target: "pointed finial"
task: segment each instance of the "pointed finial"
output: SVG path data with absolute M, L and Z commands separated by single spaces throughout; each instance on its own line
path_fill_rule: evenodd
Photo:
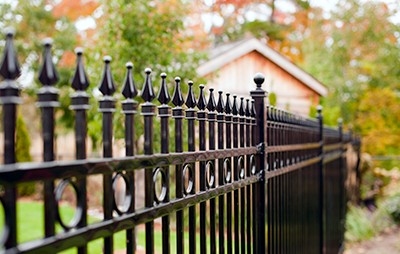
M 75 52 L 77 56 L 75 73 L 72 79 L 72 88 L 78 91 L 83 91 L 87 89 L 89 85 L 89 81 L 84 68 L 82 57 L 83 53 L 83 49 L 79 47 L 75 49 Z
M 261 88 L 261 87 L 265 80 L 265 76 L 261 73 L 256 73 L 253 79 L 257 86 L 257 88 Z
M 251 102 L 251 117 L 253 117 L 253 119 L 256 115 L 255 104 L 255 100 L 252 99 Z
M 244 101 L 244 97 L 240 97 L 240 102 L 239 115 L 244 116 L 245 114 Z
M 158 101 L 162 104 L 168 104 L 170 101 L 171 100 L 166 83 L 166 79 L 167 75 L 166 73 L 161 73 L 160 76 L 162 79 L 161 83 L 161 87 L 159 91 L 158 97 Z
M 223 94 L 222 96 L 223 92 L 222 91 L 218 91 L 219 95 L 217 106 L 216 108 L 217 112 L 222 113 L 224 113 L 224 107 Z
M 128 99 L 133 99 L 138 93 L 137 88 L 136 88 L 132 73 L 133 65 L 133 63 L 131 62 L 127 62 L 126 65 L 127 73 L 126 71 L 126 76 L 124 81 L 124 85 L 122 91 L 123 96 Z
M 205 110 L 207 105 L 207 104 L 204 93 L 204 86 L 202 83 L 199 87 L 200 89 L 200 93 L 198 101 L 197 106 L 200 110 Z
M 232 104 L 230 98 L 230 93 L 226 93 L 226 98 L 225 111 L 227 114 L 231 114 L 232 112 Z
M 234 115 L 238 115 L 239 111 L 237 99 L 237 95 L 233 95 L 233 99 L 232 114 Z
M 338 127 L 341 128 L 343 127 L 343 119 L 342 118 L 338 118 L 337 122 L 338 120 Z
M 115 91 L 116 90 L 113 78 L 111 72 L 110 63 L 112 59 L 110 56 L 105 56 L 103 59 L 105 65 L 102 78 L 99 89 L 103 95 L 108 95 L 108 96 L 112 95 Z
M 145 70 L 146 76 L 146 78 L 143 86 L 142 91 L 141 97 L 146 101 L 144 102 L 151 102 L 155 97 L 155 96 L 151 79 L 151 75 L 150 77 L 152 71 L 150 68 L 146 68 Z
M 207 109 L 210 111 L 214 111 L 216 108 L 216 104 L 213 92 L 214 90 L 215 89 L 211 88 L 208 90 L 210 91 L 209 98 L 207 106 Z
M 196 101 L 194 93 L 192 88 L 193 84 L 193 81 L 188 81 L 188 82 L 189 87 L 188 96 L 185 103 L 188 108 L 194 108 L 196 105 Z
M 6 30 L 6 44 L 4 50 L 3 58 L 1 63 L 0 66 L 0 75 L 5 79 L 9 79 L 13 80 L 19 77 L 20 73 L 21 73 L 19 64 L 15 50 L 13 44 L 14 30 L 10 28 L 9 28 L 7 29 Z
M 172 102 L 175 106 L 179 106 L 179 107 L 183 105 L 184 104 L 184 100 L 183 98 L 181 89 L 180 84 L 181 80 L 180 77 L 175 77 L 175 84 L 176 82 L 175 89 L 173 95 Z
M 250 112 L 250 99 L 246 99 L 245 116 L 246 115 L 248 117 L 250 117 L 251 113 Z
M 53 41 L 51 38 L 47 38 L 43 40 L 44 48 L 43 58 L 44 60 L 43 64 L 39 73 L 39 81 L 45 86 L 50 86 L 55 84 L 59 79 L 58 74 L 52 60 L 52 56 L 51 49 Z

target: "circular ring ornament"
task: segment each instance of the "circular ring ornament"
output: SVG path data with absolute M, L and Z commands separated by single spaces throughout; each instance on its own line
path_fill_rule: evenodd
M 114 196 L 113 200 L 114 204 L 114 210 L 120 215 L 121 215 L 128 212 L 130 207 L 131 207 L 133 198 L 132 199 L 133 187 L 131 183 L 130 185 L 130 181 L 128 175 L 125 173 L 120 172 L 116 174 L 115 174 L 112 180 L 112 185 Z M 119 193 L 118 192 L 119 183 L 121 183 L 121 180 L 124 184 L 125 188 L 124 189 L 123 200 L 119 205 L 116 201 L 120 198 L 115 195 Z
M 158 168 L 154 171 L 153 176 L 154 198 L 155 202 L 158 204 L 164 202 L 166 198 L 167 194 L 167 183 L 166 185 L 167 177 L 166 172 L 164 168 Z M 161 187 L 158 191 L 157 187 L 159 182 L 161 183 Z
M 231 174 L 232 176 L 231 172 L 232 168 L 231 170 L 231 162 L 229 158 L 226 158 L 224 161 L 223 166 L 225 178 L 225 182 L 228 183 L 231 181 Z
M 191 164 L 187 164 L 184 166 L 183 173 L 183 178 L 184 190 L 184 194 L 187 195 L 191 193 L 193 189 L 194 185 L 194 172 L 193 167 Z
M 55 196 L 56 204 L 56 210 L 57 220 L 62 227 L 66 230 L 70 230 L 76 227 L 82 219 L 83 212 L 82 205 L 83 207 L 82 200 L 83 200 L 75 181 L 72 181 L 71 178 L 67 178 L 60 181 L 54 192 Z M 69 223 L 65 223 L 63 220 L 62 215 L 60 209 L 60 203 L 62 200 L 63 195 L 67 187 L 72 187 L 75 193 L 76 201 L 76 207 L 74 216 Z
M 237 167 L 238 166 L 239 179 L 244 179 L 245 177 L 245 173 L 244 158 L 242 157 L 240 157 L 238 163 Z
M 206 184 L 209 189 L 213 187 L 215 183 L 215 171 L 214 166 L 212 162 L 213 161 L 208 161 L 206 164 L 205 172 L 206 176 Z

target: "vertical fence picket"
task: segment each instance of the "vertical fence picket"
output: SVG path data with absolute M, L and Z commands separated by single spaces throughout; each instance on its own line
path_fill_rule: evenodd
M 135 125 L 134 118 L 137 111 L 138 102 L 133 99 L 137 96 L 138 92 L 134 81 L 132 72 L 133 64 L 129 61 L 126 65 L 127 71 L 126 76 L 124 82 L 124 86 L 122 89 L 122 93 L 125 99 L 122 103 L 122 108 L 125 115 L 125 156 L 133 156 L 135 153 Z M 128 180 L 128 182 L 131 192 L 130 191 L 131 198 L 129 206 L 126 212 L 133 213 L 135 210 L 135 174 L 132 170 L 126 173 Z M 128 254 L 132 254 L 135 252 L 136 246 L 135 227 L 126 230 L 126 243 L 127 241 L 126 252 Z
M 102 122 L 103 130 L 102 128 L 103 148 L 103 158 L 112 158 L 113 154 L 112 144 L 113 134 L 113 112 L 115 112 L 115 100 L 112 96 L 116 90 L 110 67 L 111 57 L 106 55 L 103 60 L 105 64 L 102 79 L 100 83 L 99 90 L 103 94 L 103 98 L 100 101 L 100 106 L 99 111 L 103 114 Z M 103 174 L 103 207 L 104 221 L 112 219 L 113 215 L 113 199 L 114 197 L 112 185 L 112 177 L 111 173 Z M 104 253 L 109 254 L 113 253 L 113 237 L 104 237 Z
M 246 231 L 246 239 L 247 253 L 251 253 L 251 244 L 252 246 L 251 237 L 251 186 L 247 185 L 249 186 L 246 186 L 246 226 L 247 224 Z M 250 115 L 251 117 L 250 99 L 246 99 L 245 114 L 245 145 L 246 147 L 250 147 L 251 135 L 251 120 Z M 245 175 L 246 177 L 250 177 L 251 173 L 250 164 L 250 159 L 251 155 L 247 155 L 246 158 L 246 168 Z
M 170 97 L 166 83 L 166 73 L 161 73 L 160 77 L 162 78 L 161 87 L 158 96 L 158 100 L 162 105 L 158 107 L 159 115 L 161 119 L 161 153 L 169 153 L 169 118 L 171 114 L 171 109 L 168 105 Z M 170 219 L 168 215 L 162 217 L 162 248 L 163 254 L 170 254 Z M 169 180 L 170 174 L 169 170 L 169 166 L 160 169 L 163 176 L 162 188 L 166 188 L 162 202 L 160 199 L 160 202 L 165 203 L 170 202 L 169 191 L 170 187 Z
M 323 133 L 324 128 L 323 123 L 322 106 L 318 106 L 317 110 L 318 116 L 317 115 L 319 126 L 319 130 L 320 150 L 319 152 L 320 160 L 318 172 L 319 184 L 318 190 L 319 188 L 319 209 L 318 213 L 319 223 L 319 231 L 320 253 L 325 253 L 325 224 L 324 211 L 325 209 L 324 204 L 325 206 L 324 197 L 324 156 L 323 158 L 324 152 L 323 150 L 324 146 L 324 131 Z
M 75 73 L 72 80 L 72 88 L 76 91 L 71 97 L 71 109 L 75 111 L 75 159 L 82 160 L 86 159 L 86 147 L 87 125 L 87 121 L 86 110 L 89 109 L 89 97 L 85 90 L 89 87 L 89 81 L 85 72 L 82 57 L 83 51 L 80 47 L 75 50 L 77 57 L 77 61 Z M 80 194 L 82 200 L 78 201 L 82 210 L 82 216 L 81 220 L 77 226 L 83 228 L 87 226 L 87 201 L 86 203 L 87 193 L 86 186 L 87 184 L 86 177 L 82 177 L 77 179 L 77 183 Z M 83 246 L 78 248 L 78 254 L 87 254 L 87 245 Z
M 204 93 L 204 85 L 200 85 L 200 93 L 198 101 L 197 106 L 199 110 L 197 113 L 199 124 L 199 151 L 206 151 L 206 122 L 207 114 L 205 110 L 207 105 Z M 202 202 L 200 205 L 200 215 L 199 213 L 200 221 L 200 253 L 207 253 L 207 248 L 206 243 L 207 245 L 206 221 L 206 202 Z M 200 171 L 200 177 L 199 182 L 200 186 L 200 191 L 206 191 L 207 187 L 206 178 L 206 174 L 209 174 L 209 172 L 206 172 L 206 168 L 207 162 L 205 161 L 201 161 L 199 167 Z M 208 170 L 212 170 L 209 167 Z
M 4 164 L 12 164 L 16 162 L 15 137 L 16 132 L 17 110 L 17 104 L 21 103 L 19 96 L 19 89 L 15 80 L 20 76 L 20 68 L 13 44 L 14 31 L 10 29 L 6 31 L 6 43 L 2 61 L 0 67 L 0 74 L 4 79 L 0 84 L 0 102 L 3 108 L 2 115 L 3 115 L 4 143 Z M 17 192 L 15 184 L 11 184 L 7 186 L 4 186 L 4 192 L 0 200 L 4 207 L 5 219 L 5 225 L 3 231 L 5 241 L 4 242 L 4 246 L 6 249 L 15 247 L 17 244 L 17 211 L 16 206 Z
M 155 113 L 155 105 L 151 102 L 155 97 L 151 80 L 151 74 L 152 70 L 150 68 L 146 68 L 145 70 L 146 78 L 142 90 L 141 96 L 145 102 L 142 106 L 142 113 L 141 113 L 144 118 L 144 152 L 147 156 L 153 154 L 153 131 L 154 129 L 153 120 Z M 154 195 L 153 168 L 145 168 L 145 207 L 149 208 L 153 207 L 154 203 Z M 146 254 L 154 254 L 154 220 L 145 223 L 146 247 Z
M 246 227 L 245 223 L 246 213 L 245 188 L 241 188 L 239 191 L 240 199 L 240 232 L 241 240 L 240 238 L 241 246 L 241 253 L 245 253 L 246 249 Z M 240 98 L 239 115 L 239 147 L 244 148 L 245 146 L 245 113 L 244 98 L 242 97 Z M 239 179 L 244 179 L 245 177 L 245 158 L 246 157 L 242 156 L 239 159 Z
M 232 149 L 232 112 L 232 106 L 229 93 L 226 93 L 225 114 L 226 112 L 225 121 L 226 125 L 225 126 L 225 134 L 226 138 L 225 149 Z M 226 227 L 227 241 L 227 254 L 231 254 L 233 249 L 232 235 L 232 193 L 228 192 L 226 195 L 226 211 L 227 217 L 226 219 L 227 223 Z M 232 158 L 226 158 L 223 166 L 227 168 L 224 171 L 225 175 L 224 177 L 227 185 L 232 182 Z
M 235 190 L 233 194 L 234 194 L 233 202 L 234 220 L 234 240 L 235 244 L 234 253 L 238 254 L 240 251 L 239 218 L 240 217 L 239 212 L 239 190 Z M 233 103 L 232 110 L 233 118 L 232 116 L 233 125 L 232 123 L 233 137 L 233 148 L 239 148 L 239 138 L 238 140 L 239 134 L 238 127 L 239 115 L 238 117 L 239 110 L 237 100 L 237 96 L 233 94 Z M 236 155 L 233 159 L 233 181 L 239 181 L 239 159 Z
M 172 110 L 175 123 L 175 152 L 179 153 L 183 151 L 183 138 L 182 140 L 183 132 L 182 120 L 184 117 L 184 112 L 182 106 L 184 102 L 180 85 L 181 80 L 178 76 L 175 79 L 175 89 L 173 95 L 172 102 L 175 106 Z M 176 213 L 176 247 L 177 253 L 184 253 L 184 225 L 183 210 L 178 210 Z M 183 198 L 183 170 L 182 165 L 179 164 L 175 166 L 176 186 L 176 198 Z
M 38 107 L 41 108 L 41 116 L 43 140 L 43 161 L 51 161 L 55 160 L 54 147 L 55 108 L 59 106 L 58 99 L 58 89 L 52 86 L 57 82 L 59 78 L 52 60 L 51 48 L 52 46 L 52 40 L 48 38 L 44 40 L 43 64 L 39 76 L 39 82 L 43 85 L 38 92 Z M 55 199 L 53 194 L 54 190 L 54 181 L 45 181 L 44 186 L 45 232 L 46 238 L 55 235 L 56 208 Z
M 215 112 L 216 106 L 215 98 L 213 93 L 214 89 L 210 88 L 209 90 L 210 92 L 208 101 L 207 106 L 208 112 L 209 134 L 208 138 L 209 144 L 209 150 L 215 150 L 215 125 L 217 113 Z M 216 198 L 211 198 L 209 203 L 210 205 L 210 253 L 214 254 L 216 251 Z M 214 177 L 215 175 L 215 160 L 212 160 L 212 173 Z M 215 188 L 216 184 L 215 177 L 209 187 L 210 188 Z
M 225 224 L 224 213 L 225 207 L 224 196 L 222 195 L 218 197 L 218 228 L 219 238 L 218 236 L 219 242 L 219 253 L 225 253 Z M 224 105 L 222 91 L 218 91 L 219 95 L 216 109 L 218 113 L 217 114 L 218 143 L 218 149 L 224 149 L 224 120 L 225 122 Z M 222 186 L 225 184 L 224 177 L 224 159 L 218 159 L 218 186 Z
M 188 151 L 195 151 L 195 128 L 196 112 L 195 108 L 197 104 L 194 94 L 193 87 L 193 82 L 188 80 L 189 89 L 187 98 L 185 104 L 188 108 L 186 111 L 186 117 L 188 124 Z M 194 254 L 196 251 L 196 206 L 194 205 L 189 207 L 189 253 Z M 186 190 L 187 194 L 195 194 L 196 190 L 196 184 L 195 186 L 196 181 L 195 164 L 191 162 L 190 167 L 187 168 L 189 176 L 189 182 L 191 182 L 190 190 Z

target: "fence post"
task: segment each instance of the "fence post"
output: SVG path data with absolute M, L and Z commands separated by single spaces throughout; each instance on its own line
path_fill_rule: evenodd
M 319 131 L 320 149 L 319 154 L 320 158 L 319 169 L 319 212 L 320 219 L 319 217 L 320 245 L 320 253 L 325 253 L 325 246 L 324 242 L 325 234 L 324 236 L 325 222 L 325 214 L 324 209 L 325 211 L 324 202 L 324 171 L 323 173 L 324 165 L 324 160 L 323 162 L 324 154 L 324 145 L 323 132 L 324 128 L 323 123 L 323 118 L 322 111 L 323 107 L 320 105 L 318 105 L 317 110 L 317 117 L 319 125 Z
M 265 80 L 264 74 L 258 73 L 254 76 L 254 81 L 256 84 L 256 89 L 250 92 L 251 97 L 254 99 L 254 103 L 256 114 L 256 126 L 254 136 L 258 151 L 255 157 L 256 159 L 256 171 L 260 178 L 259 182 L 256 183 L 256 190 L 254 194 L 253 201 L 257 213 L 254 221 L 254 225 L 257 225 L 256 233 L 254 236 L 257 244 L 254 246 L 253 253 L 266 253 L 265 221 L 265 182 L 265 167 L 266 163 L 265 148 L 266 138 L 265 140 L 266 112 L 266 102 L 267 92 L 261 88 L 261 87 Z
M 339 177 L 340 187 L 339 186 L 340 196 L 339 204 L 340 212 L 340 238 L 339 240 L 342 246 L 338 246 L 342 249 L 344 237 L 344 223 L 345 215 L 346 199 L 345 178 L 345 164 L 343 160 L 343 151 L 344 153 L 343 146 L 343 123 L 342 118 L 338 119 L 338 128 L 339 136 L 340 150 L 339 169 L 340 179 Z

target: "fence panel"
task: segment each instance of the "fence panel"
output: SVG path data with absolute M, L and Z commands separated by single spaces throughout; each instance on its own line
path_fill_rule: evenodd
M 256 89 L 250 93 L 251 99 L 242 98 L 219 91 L 217 100 L 211 87 L 206 100 L 205 86 L 199 85 L 199 98 L 194 97 L 196 86 L 189 80 L 187 97 L 181 92 L 181 79 L 176 76 L 173 96 L 169 95 L 167 74 L 161 73 L 158 94 L 154 93 L 151 69 L 145 68 L 145 79 L 140 95 L 144 102 L 139 104 L 136 100 L 139 94 L 132 76 L 132 63 L 126 63 L 126 73 L 122 94 L 125 99 L 121 103 L 121 109 L 115 95 L 116 90 L 110 65 L 111 57 L 104 57 L 104 69 L 99 89 L 103 96 L 99 99 L 99 112 L 102 118 L 103 158 L 87 158 L 87 111 L 89 107 L 89 81 L 85 72 L 82 49 L 76 49 L 77 60 L 76 69 L 71 84 L 75 91 L 71 96 L 71 109 L 75 114 L 75 135 L 76 161 L 55 161 L 54 137 L 59 92 L 55 85 L 59 78 L 52 60 L 50 39 L 45 41 L 42 67 L 38 78 L 42 86 L 38 92 L 38 106 L 41 110 L 43 149 L 43 163 L 15 163 L 16 146 L 15 142 L 17 107 L 21 100 L 17 81 L 20 71 L 13 45 L 13 32 L 6 35 L 6 44 L 0 70 L 3 80 L 0 85 L 4 136 L 4 164 L 0 166 L 1 206 L 4 211 L 4 224 L 0 244 L 2 253 L 55 253 L 71 249 L 81 253 L 97 252 L 110 253 L 122 248 L 127 253 L 134 253 L 142 247 L 148 253 L 243 253 L 336 253 L 341 250 L 344 238 L 344 222 L 347 201 L 345 185 L 346 173 L 346 146 L 352 142 L 351 135 L 343 133 L 341 125 L 337 129 L 323 126 L 322 112 L 314 119 L 296 115 L 267 105 L 267 93 L 261 88 L 265 78 L 259 73 L 254 78 Z M 43 218 L 38 220 L 44 232 L 37 240 L 21 241 L 19 229 L 26 227 L 17 216 L 19 199 L 16 186 L 27 181 L 45 186 L 40 194 L 43 201 L 39 202 Z M 113 153 L 113 113 L 119 110 L 124 114 L 125 144 L 125 157 L 115 157 Z M 69 188 L 76 203 L 72 220 L 66 222 L 63 215 L 63 197 Z M 93 222 L 88 198 L 94 194 L 101 195 L 101 220 Z M 138 125 L 135 119 L 140 119 L 144 130 L 143 153 L 137 150 L 135 136 Z M 89 192 L 90 178 L 95 175 L 101 178 L 101 183 L 94 193 Z M 100 238 L 103 246 L 92 248 Z M 144 193 L 144 205 L 140 206 L 140 196 Z M 169 150 L 172 142 L 174 151 Z

